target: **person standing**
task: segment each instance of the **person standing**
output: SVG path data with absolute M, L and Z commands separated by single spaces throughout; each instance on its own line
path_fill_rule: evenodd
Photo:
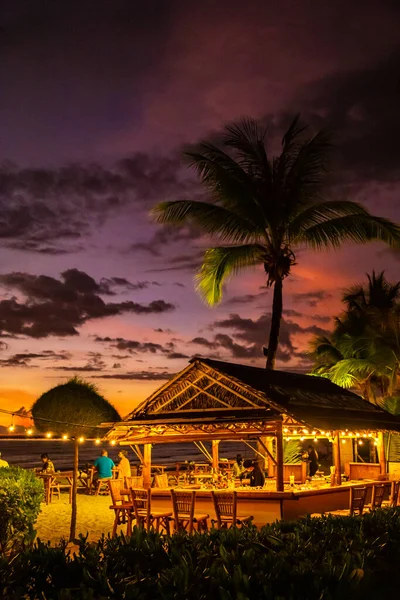
M 308 448 L 309 471 L 310 477 L 314 476 L 318 470 L 318 454 L 314 447 L 311 445 L 309 445 Z
M 0 451 L 0 468 L 7 468 L 9 467 L 9 463 L 6 461 L 2 459 L 2 455 Z
M 243 459 L 241 455 L 242 454 L 237 454 L 235 463 L 233 464 L 232 471 L 233 476 L 235 479 L 240 478 L 242 477 L 244 472 L 245 472 L 245 469 L 243 465 Z
M 101 456 L 94 461 L 94 467 L 96 468 L 96 472 L 95 479 L 112 479 L 112 470 L 115 466 L 115 465 L 112 459 L 108 457 L 108 452 L 104 448 L 101 453 Z
M 244 466 L 246 470 L 249 474 L 250 484 L 251 487 L 263 487 L 265 482 L 265 476 L 259 465 L 260 464 L 256 461 L 247 460 L 249 461 L 245 461 Z
M 131 477 L 131 468 L 129 460 L 127 456 L 128 455 L 127 451 L 121 450 L 118 454 L 120 461 L 118 465 L 118 472 L 119 478 L 125 479 L 125 477 Z

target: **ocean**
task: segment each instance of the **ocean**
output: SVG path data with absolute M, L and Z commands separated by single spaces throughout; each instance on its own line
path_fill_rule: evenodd
M 47 453 L 55 465 L 56 470 L 68 470 L 72 468 L 73 460 L 73 446 L 71 442 L 58 440 L 47 440 L 16 439 L 12 440 L 0 439 L 0 450 L 3 459 L 13 466 L 20 466 L 26 468 L 32 468 L 41 466 L 40 454 Z M 173 465 L 177 462 L 192 461 L 205 462 L 205 456 L 191 443 L 154 445 L 152 451 L 152 462 L 156 464 Z M 219 448 L 220 458 L 234 459 L 240 452 L 244 458 L 253 458 L 254 454 L 250 448 L 241 442 L 221 442 Z M 79 462 L 80 468 L 100 455 L 101 446 L 95 445 L 93 441 L 86 441 L 79 448 Z M 117 454 L 122 447 L 106 445 L 109 455 L 117 464 Z M 139 464 L 138 459 L 133 451 L 124 445 L 123 449 L 127 451 L 131 464 Z M 210 444 L 206 444 L 207 448 L 211 454 Z

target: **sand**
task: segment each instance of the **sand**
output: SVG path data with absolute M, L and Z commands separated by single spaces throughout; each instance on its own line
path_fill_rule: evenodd
M 109 496 L 91 496 L 79 493 L 77 497 L 77 523 L 76 534 L 82 533 L 84 535 L 88 534 L 88 540 L 93 542 L 98 540 L 104 534 L 111 533 L 114 519 L 114 511 L 110 509 L 111 499 Z M 61 493 L 60 499 L 55 498 L 49 505 L 42 503 L 40 513 L 36 525 L 37 533 L 37 537 L 44 541 L 49 541 L 56 544 L 60 539 L 68 539 L 69 535 L 71 512 L 71 506 L 69 503 L 69 495 L 66 493 Z M 117 530 L 126 532 L 126 525 Z

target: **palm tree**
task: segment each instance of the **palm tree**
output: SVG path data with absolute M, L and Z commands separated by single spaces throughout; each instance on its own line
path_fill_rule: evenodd
M 314 360 L 313 373 L 327 377 L 335 383 L 344 387 L 353 387 L 358 389 L 366 399 L 376 402 L 376 392 L 384 399 L 386 406 L 395 406 L 396 391 L 399 387 L 400 361 L 400 282 L 392 283 L 387 280 L 383 271 L 377 275 L 373 272 L 371 276 L 367 275 L 368 280 L 367 285 L 359 284 L 346 291 L 342 299 L 347 307 L 340 317 L 336 318 L 334 329 L 330 338 L 315 336 L 311 343 L 311 354 Z
M 227 126 L 217 143 L 205 141 L 183 155 L 198 175 L 208 195 L 208 201 L 180 200 L 160 203 L 151 212 L 156 222 L 181 226 L 188 224 L 200 227 L 205 234 L 212 235 L 223 245 L 208 249 L 196 278 L 197 289 L 211 306 L 221 301 L 223 283 L 229 276 L 247 268 L 263 264 L 268 286 L 274 287 L 271 325 L 267 353 L 267 368 L 274 368 L 283 308 L 283 280 L 290 274 L 295 261 L 295 250 L 300 247 L 316 249 L 336 248 L 346 241 L 362 243 L 372 240 L 381 240 L 393 246 L 400 244 L 400 227 L 386 219 L 373 216 L 359 204 L 347 200 L 326 201 L 323 196 L 332 144 L 330 135 L 325 129 L 307 138 L 307 127 L 301 126 L 297 116 L 283 136 L 281 155 L 270 158 L 267 149 L 267 132 L 254 119 L 245 119 Z
M 76 496 L 77 490 L 79 454 L 79 437 L 96 437 L 99 433 L 99 424 L 103 422 L 113 422 L 120 421 L 121 417 L 116 410 L 97 390 L 96 386 L 78 378 L 74 377 L 66 383 L 57 386 L 44 393 L 33 405 L 31 410 L 35 425 L 38 431 L 45 432 L 50 429 L 58 435 L 68 434 L 68 438 L 72 440 L 74 444 L 73 482 L 72 493 L 72 505 L 70 535 L 70 542 L 75 539 L 77 508 Z

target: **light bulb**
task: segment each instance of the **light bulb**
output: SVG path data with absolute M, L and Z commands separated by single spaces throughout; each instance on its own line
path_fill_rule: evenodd
M 13 432 L 15 430 L 15 426 L 12 424 L 11 424 L 8 429 L 9 429 L 10 432 Z
M 288 428 L 287 427 L 283 429 L 284 433 L 287 433 L 288 432 Z
M 363 445 L 363 441 L 361 440 L 359 440 L 358 443 L 359 445 Z
M 314 429 L 312 432 L 312 435 L 316 435 L 316 431 Z
M 52 433 L 51 432 L 47 432 L 46 434 L 46 438 L 50 439 L 52 437 Z
M 346 440 L 344 439 L 342 439 L 342 444 L 345 444 L 346 442 Z
M 68 435 L 67 434 L 63 434 L 62 439 L 64 440 L 68 440 Z
M 96 437 L 95 444 L 97 444 L 97 445 L 101 443 L 101 441 L 98 437 L 97 439 Z
M 304 434 L 308 434 L 308 429 L 304 428 L 303 431 Z
M 342 430 L 341 435 L 344 436 L 345 434 L 344 430 L 343 432 Z
M 30 427 L 28 430 L 27 428 L 26 434 L 29 436 L 33 434 L 33 431 Z
M 300 437 L 300 441 L 304 441 L 305 438 L 304 437 Z
M 84 437 L 82 436 L 81 435 L 78 439 L 79 442 L 82 443 L 84 442 Z
M 325 435 L 325 431 L 322 430 L 320 431 L 321 435 L 325 436 L 323 435 Z
M 356 435 L 356 437 L 360 437 L 360 433 L 357 432 Z
M 116 443 L 116 441 L 115 440 L 111 440 L 110 444 L 111 442 L 111 445 L 115 445 Z
M 297 430 L 293 430 L 293 434 L 296 435 L 297 435 Z

